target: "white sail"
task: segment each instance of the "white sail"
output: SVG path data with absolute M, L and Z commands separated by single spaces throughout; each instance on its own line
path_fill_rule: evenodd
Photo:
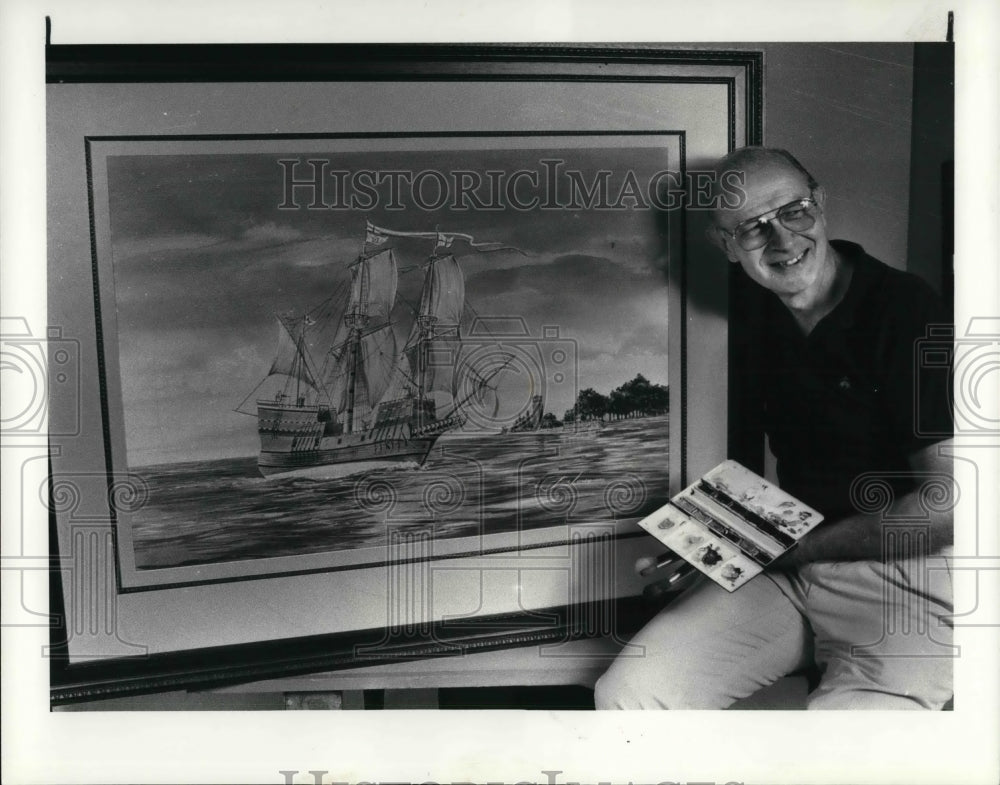
M 373 408 L 382 398 L 391 383 L 398 360 L 395 334 L 388 324 L 376 331 L 363 336 L 360 345 L 361 364 L 368 393 L 368 405 Z
M 433 259 L 429 264 L 425 278 L 419 313 L 406 344 L 406 355 L 425 392 L 443 392 L 454 395 L 455 376 L 454 372 L 459 350 L 459 326 L 464 306 L 465 292 L 464 276 L 455 258 L 450 256 Z
M 386 400 L 392 400 L 403 396 L 413 391 L 414 382 L 414 378 L 407 355 L 401 352 L 397 357 L 392 369 L 392 373 L 387 390 L 383 397 Z
M 285 320 L 279 317 L 279 348 L 269 371 L 268 376 L 279 375 L 295 378 L 316 390 L 317 385 L 309 366 L 303 345 L 301 333 L 291 320 Z
M 331 396 L 331 404 L 339 414 L 345 412 L 350 406 L 350 378 L 353 370 L 355 374 L 354 410 L 365 407 L 374 408 L 384 394 L 391 380 L 396 356 L 395 335 L 387 323 L 396 297 L 398 275 L 395 257 L 390 248 L 359 261 L 353 268 L 350 299 L 344 321 L 338 328 L 324 383 Z
M 353 431 L 366 427 L 365 422 L 370 416 L 372 408 L 369 402 L 370 397 L 364 375 L 359 374 L 356 381 L 353 416 L 353 420 L 350 426 L 350 430 Z
M 346 340 L 339 340 L 330 351 L 329 369 L 324 380 L 324 384 L 330 396 L 330 405 L 338 414 L 344 412 L 348 406 L 348 385 L 350 369 L 351 350 Z M 338 340 L 342 337 L 338 333 Z
M 449 255 L 435 260 L 430 264 L 421 301 L 421 314 L 433 317 L 435 323 L 444 327 L 457 326 L 461 320 L 465 299 L 465 285 L 464 276 L 454 256 Z
M 360 261 L 353 269 L 351 298 L 348 311 L 362 314 L 377 324 L 383 324 L 389 320 L 390 313 L 395 302 L 398 278 L 397 266 L 394 254 L 390 248 Z
M 440 331 L 433 337 L 419 341 L 406 352 L 406 357 L 417 374 L 416 381 L 421 382 L 425 392 L 444 392 L 455 396 L 455 363 L 459 353 L 460 343 L 457 327 L 448 331 Z

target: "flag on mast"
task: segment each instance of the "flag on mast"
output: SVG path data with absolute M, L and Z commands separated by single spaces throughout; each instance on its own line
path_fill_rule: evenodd
M 371 251 L 378 248 L 388 241 L 389 238 L 379 232 L 379 228 L 374 225 L 370 221 L 366 221 L 366 233 L 364 247 L 364 251 L 366 254 Z

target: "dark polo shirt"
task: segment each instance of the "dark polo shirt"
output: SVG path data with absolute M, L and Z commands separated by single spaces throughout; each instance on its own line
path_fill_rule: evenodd
M 853 268 L 852 280 L 842 301 L 806 337 L 776 296 L 768 296 L 764 317 L 765 424 L 776 463 L 781 487 L 822 512 L 830 521 L 854 513 L 850 487 L 858 474 L 882 472 L 898 496 L 916 486 L 906 458 L 910 453 L 948 437 L 952 429 L 948 368 L 919 366 L 921 340 L 927 346 L 928 326 L 945 324 L 944 311 L 936 294 L 920 278 L 890 267 L 865 253 L 859 245 L 833 240 L 834 247 Z

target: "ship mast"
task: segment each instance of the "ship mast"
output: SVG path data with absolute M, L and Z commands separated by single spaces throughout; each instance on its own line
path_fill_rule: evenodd
M 390 248 L 380 248 L 369 240 L 361 252 L 349 266 L 351 278 L 349 299 L 341 314 L 341 321 L 329 352 L 331 360 L 323 370 L 331 391 L 331 407 L 341 419 L 346 435 L 360 431 L 368 410 L 373 410 L 391 382 L 393 359 L 397 357 L 395 338 L 389 319 L 396 297 L 397 275 L 396 260 Z
M 423 287 L 423 294 L 420 312 L 417 317 L 417 324 L 419 332 L 417 358 L 418 362 L 417 375 L 417 426 L 422 428 L 425 424 L 425 402 L 427 395 L 429 363 L 430 355 L 430 343 L 434 335 L 434 331 L 437 318 L 431 311 L 432 295 L 434 280 L 434 265 L 438 258 L 434 253 L 429 257 Z
M 304 348 L 304 338 L 305 328 L 304 321 L 300 327 L 296 345 L 297 350 L 295 362 L 297 366 L 301 366 L 303 362 L 302 355 Z M 301 388 L 301 370 L 297 368 L 295 375 L 295 382 L 296 386 L 295 395 L 295 401 L 297 406 L 301 406 L 303 402 L 303 398 Z
M 464 302 L 464 276 L 454 256 L 446 250 L 451 243 L 439 235 L 435 235 L 438 241 L 436 248 L 426 259 L 420 303 L 405 351 L 414 372 L 413 382 L 416 388 L 416 424 L 418 429 L 429 425 L 437 419 L 432 393 L 440 392 L 455 396 L 453 362 L 435 362 L 434 358 L 447 354 L 454 357 L 459 337 L 459 328 Z
M 365 258 L 360 256 L 355 274 L 359 276 L 357 301 L 344 317 L 350 332 L 348 343 L 350 354 L 348 364 L 349 374 L 347 392 L 347 408 L 344 426 L 346 435 L 354 432 L 354 420 L 358 374 L 360 362 L 360 348 L 362 332 L 368 321 L 367 305 L 369 282 L 368 269 Z

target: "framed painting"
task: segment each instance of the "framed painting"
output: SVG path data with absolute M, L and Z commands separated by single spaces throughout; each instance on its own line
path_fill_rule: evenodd
M 760 141 L 760 54 L 747 52 L 541 47 L 56 47 L 49 49 L 48 128 L 50 383 L 50 459 L 26 475 L 50 501 L 57 570 L 52 593 L 66 624 L 54 643 L 53 695 L 56 702 L 182 686 L 202 686 L 297 672 L 587 635 L 616 635 L 621 608 L 642 591 L 631 566 L 652 544 L 635 522 L 730 451 L 727 271 L 705 257 L 699 224 L 709 162 L 735 146 Z

